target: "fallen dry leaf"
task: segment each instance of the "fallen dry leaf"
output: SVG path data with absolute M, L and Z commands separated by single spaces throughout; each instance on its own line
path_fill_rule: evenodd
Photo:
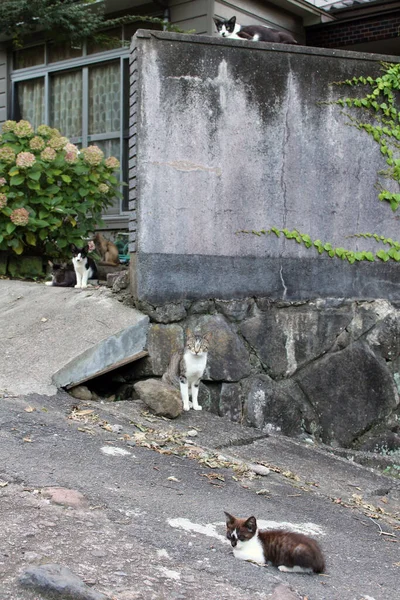
M 47 322 L 48 319 L 43 317 L 41 320 L 41 322 Z
M 173 476 L 171 476 L 166 479 L 169 481 L 180 482 L 180 480 Z
M 30 413 L 36 411 L 36 408 L 31 406 L 29 406 L 24 409 L 25 411 L 26 412 Z
M 78 416 L 83 416 L 88 415 L 93 413 L 95 411 L 92 409 L 87 409 L 83 410 L 79 410 L 74 412 L 75 415 Z
M 0 487 L 6 487 L 8 484 L 9 483 L 5 481 L 1 481 L 0 479 Z
M 32 443 L 32 439 L 30 437 L 26 437 L 24 438 L 23 439 L 24 442 Z
M 216 479 L 220 481 L 225 482 L 225 479 L 223 475 L 218 473 L 203 473 L 199 476 L 206 477 L 209 481 L 214 480 Z

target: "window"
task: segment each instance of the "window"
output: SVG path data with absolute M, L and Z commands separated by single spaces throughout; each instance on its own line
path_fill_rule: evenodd
M 30 121 L 34 127 L 44 123 L 57 128 L 74 143 L 82 147 L 92 144 L 98 145 L 107 156 L 112 155 L 117 157 L 121 164 L 121 179 L 127 181 L 128 122 L 129 48 L 123 41 L 124 28 L 120 28 L 119 33 L 113 30 L 110 35 L 121 38 L 121 46 L 108 49 L 83 46 L 74 48 L 67 44 L 57 44 L 51 42 L 13 52 L 13 69 L 11 75 L 13 95 L 11 118 L 16 120 L 25 119 Z M 116 199 L 114 206 L 110 207 L 104 217 L 109 227 L 118 222 L 128 210 L 128 198 L 127 187 L 123 185 L 124 200 Z

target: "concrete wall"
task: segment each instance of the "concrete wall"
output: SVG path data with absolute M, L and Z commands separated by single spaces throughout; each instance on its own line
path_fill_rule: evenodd
M 376 245 L 347 237 L 363 231 L 397 238 L 399 226 L 389 206 L 377 200 L 377 171 L 386 166 L 378 146 L 367 134 L 347 125 L 339 106 L 319 104 L 331 101 L 347 91 L 328 84 L 357 75 L 378 74 L 382 56 L 290 46 L 224 40 L 210 37 L 139 31 L 133 41 L 131 67 L 131 240 L 134 292 L 138 299 L 158 304 L 184 298 L 234 298 L 261 296 L 288 300 L 331 297 L 399 299 L 399 264 L 363 263 L 352 265 L 306 249 L 292 241 L 266 236 L 244 235 L 237 231 L 276 227 L 296 228 L 333 245 L 356 249 L 378 249 Z

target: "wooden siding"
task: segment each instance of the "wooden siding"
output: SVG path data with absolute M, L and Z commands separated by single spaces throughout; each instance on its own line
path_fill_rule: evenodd
M 0 46 L 0 125 L 7 119 L 7 54 L 4 47 Z
M 169 4 L 171 22 L 186 31 L 195 30 L 195 34 L 212 34 L 211 28 L 212 10 L 213 2 L 209 0 L 197 0 L 193 1 L 189 0 L 172 0 Z
M 274 5 L 267 2 L 261 2 L 254 0 L 233 0 L 231 1 L 219 0 L 214 1 L 214 15 L 223 18 L 229 18 L 235 15 L 239 24 L 244 25 L 263 25 L 282 30 L 292 33 L 299 43 L 303 43 L 305 39 L 304 29 L 301 17 L 292 14 Z

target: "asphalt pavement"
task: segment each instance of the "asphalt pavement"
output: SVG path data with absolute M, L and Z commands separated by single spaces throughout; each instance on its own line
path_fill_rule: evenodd
M 50 597 L 21 586 L 18 578 L 27 568 L 52 563 L 65 566 L 95 590 L 114 600 L 204 599 L 341 600 L 398 600 L 400 584 L 400 481 L 336 456 L 326 448 L 247 428 L 208 413 L 189 411 L 174 421 L 152 417 L 140 402 L 80 402 L 61 392 L 53 396 L 0 394 L 0 600 L 37 600 Z M 241 517 L 254 515 L 264 527 L 280 526 L 307 533 L 319 540 L 328 568 L 323 576 L 283 573 L 272 567 L 261 567 L 235 559 L 225 538 L 224 510 Z M 24 379 L 23 369 L 15 376 Z

